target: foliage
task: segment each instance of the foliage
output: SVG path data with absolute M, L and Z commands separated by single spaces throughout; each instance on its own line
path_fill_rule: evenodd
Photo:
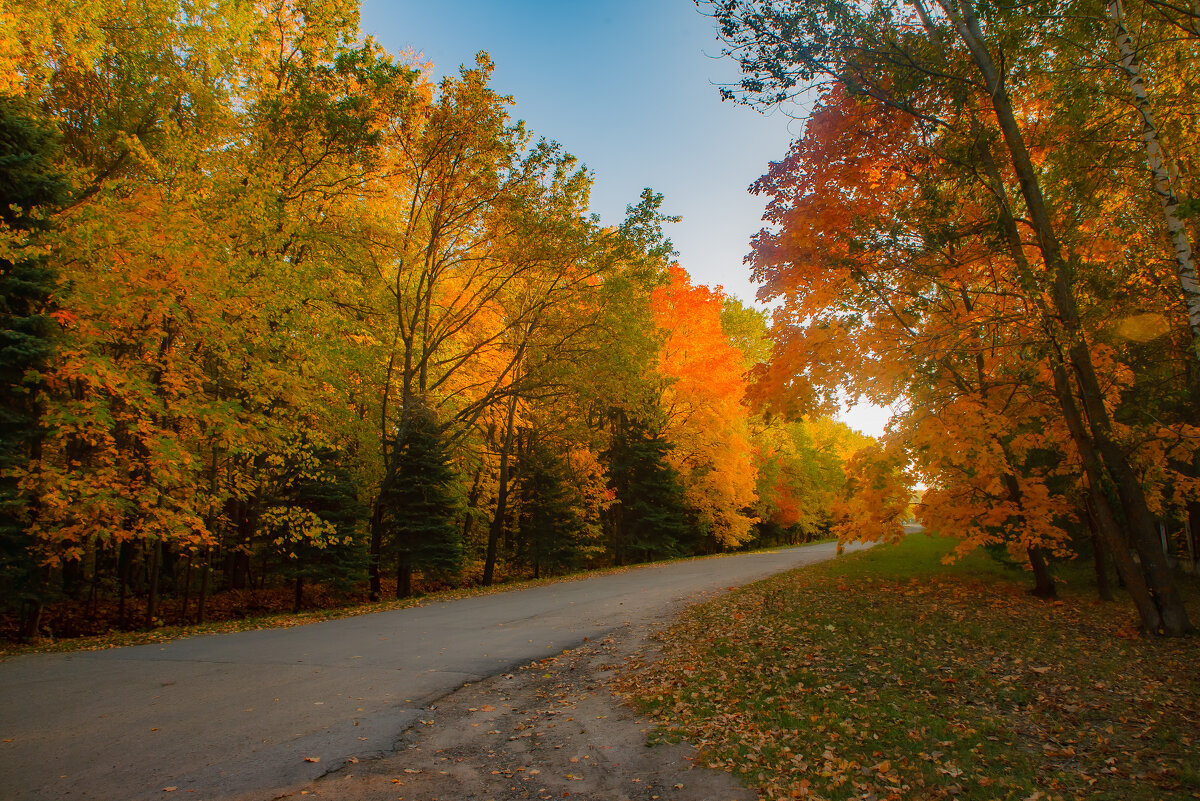
M 731 343 L 721 324 L 726 301 L 720 292 L 693 286 L 684 271 L 676 265 L 669 270 L 669 283 L 653 292 L 652 301 L 659 327 L 666 333 L 659 354 L 659 371 L 665 380 L 661 403 L 666 415 L 664 433 L 674 445 L 667 459 L 683 481 L 685 500 L 699 528 L 718 549 L 736 546 L 750 539 L 753 520 L 744 513 L 756 503 L 748 408 L 743 404 L 746 392 L 744 354 Z
M 340 455 L 334 449 L 313 444 L 300 439 L 286 456 L 280 455 L 267 460 L 272 487 L 260 522 L 271 548 L 284 562 L 280 575 L 296 583 L 295 612 L 303 606 L 303 586 L 306 582 L 328 584 L 344 593 L 352 589 L 364 572 L 363 526 L 367 513 L 355 493 L 356 488 L 349 472 L 339 461 Z
M 454 575 L 462 561 L 462 546 L 456 521 L 459 503 L 455 477 L 443 431 L 434 414 L 419 398 L 404 410 L 400 428 L 397 433 L 392 468 L 386 477 L 380 495 L 381 524 L 385 534 L 385 553 L 395 557 L 400 575 L 396 596 L 403 597 L 411 594 L 410 573 L 415 568 L 436 575 Z
M 293 606 L 324 601 L 365 579 L 377 600 L 393 574 L 400 595 L 452 583 L 741 547 L 753 537 L 761 487 L 757 418 L 745 402 L 750 376 L 768 353 L 763 318 L 673 268 L 662 196 L 646 188 L 618 225 L 604 226 L 588 212 L 591 174 L 558 144 L 536 138 L 494 86 L 486 52 L 445 80 L 360 36 L 357 2 L 79 2 L 52 7 L 16 0 L 0 9 L 4 295 L 6 336 L 3 401 L 5 557 L 14 568 L 0 591 L 6 607 L 27 599 L 27 636 L 36 636 L 42 601 L 62 597 L 72 629 L 201 622 L 228 604 L 220 598 L 293 589 Z M 773 498 L 809 496 L 840 468 L 806 448 L 797 448 L 769 486 Z M 820 526 L 823 501 L 788 525 Z
M 611 511 L 609 525 L 610 548 L 618 564 L 676 556 L 696 546 L 699 535 L 687 522 L 684 494 L 679 475 L 668 459 L 672 448 L 658 429 L 647 421 L 622 415 L 614 421 L 612 441 L 608 452 L 609 472 L 615 503 Z
M 1196 361 L 1188 319 L 1200 311 L 1187 235 L 1175 214 L 1187 181 L 1166 174 L 1164 151 L 1189 160 L 1196 140 L 1164 133 L 1182 123 L 1157 123 L 1146 85 L 1161 73 L 1194 88 L 1192 73 L 1177 70 L 1179 39 L 1150 4 L 1121 11 L 1121 6 L 1011 7 L 944 2 L 800 5 L 716 0 L 710 4 L 721 37 L 746 74 L 736 96 L 753 105 L 767 105 L 805 96 L 813 101 L 803 135 L 753 188 L 768 198 L 766 221 L 751 258 L 763 301 L 774 302 L 772 362 L 760 374 L 765 407 L 790 413 L 828 409 L 843 391 L 901 408 L 875 468 L 862 458 L 852 470 L 865 472 L 847 500 L 845 535 L 889 536 L 896 528 L 880 525 L 907 492 L 884 492 L 881 480 L 911 465 L 930 488 L 923 512 L 970 547 L 1001 542 L 1028 555 L 1036 571 L 1043 552 L 1067 553 L 1071 522 L 1086 514 L 1112 553 L 1149 631 L 1180 635 L 1192 629 L 1156 534 L 1159 519 L 1181 526 L 1193 485 Z M 1136 20 L 1141 49 L 1131 58 L 1127 33 Z M 1153 192 L 1139 191 L 1149 164 Z M 1130 544 L 1141 561 L 1124 558 Z
M 58 330 L 51 298 L 56 278 L 46 259 L 27 238 L 46 228 L 48 214 L 67 200 L 67 186 L 54 169 L 56 143 L 47 128 L 35 119 L 31 108 L 8 95 L 0 95 L 0 220 L 3 224 L 4 245 L 0 262 L 0 604 L 8 605 L 37 600 L 45 588 L 41 585 L 32 539 L 27 530 L 36 511 L 35 499 L 21 492 L 13 472 L 38 451 L 44 432 L 41 405 L 36 398 L 42 387 L 42 375 L 53 356 Z
M 847 466 L 858 451 L 871 443 L 871 439 L 839 423 L 825 419 L 794 420 L 776 417 L 758 420 L 754 430 L 756 472 L 758 477 L 758 515 L 774 527 L 791 531 L 794 539 L 809 540 L 831 533 L 834 521 L 834 505 L 845 489 Z

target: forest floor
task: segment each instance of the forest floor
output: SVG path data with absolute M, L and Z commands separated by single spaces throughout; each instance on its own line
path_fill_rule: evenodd
M 1138 633 L 1136 614 L 1123 592 L 1110 603 L 1097 600 L 1090 564 L 1058 564 L 1060 600 L 1046 603 L 1027 594 L 1032 579 L 979 551 L 949 566 L 941 561 L 955 542 L 916 534 L 905 541 L 766 579 L 689 609 L 672 628 L 658 634 L 662 658 L 621 674 L 620 691 L 660 725 L 656 735 L 670 741 L 685 737 L 700 748 L 701 764 L 732 771 L 767 799 L 929 799 L 1043 801 L 1200 799 L 1200 636 L 1149 640 Z M 1200 584 L 1194 576 L 1179 575 L 1193 622 L 1200 623 Z
M 61 599 L 47 605 L 41 616 L 41 637 L 31 644 L 18 641 L 18 618 L 12 610 L 0 615 L 0 656 L 26 653 L 95 650 L 171 640 L 196 635 L 292 626 L 350 616 L 410 607 L 433 601 L 442 601 L 580 578 L 629 568 L 611 568 L 540 579 L 516 577 L 485 586 L 469 580 L 459 587 L 449 587 L 443 582 L 424 582 L 418 575 L 412 597 L 395 598 L 395 581 L 384 581 L 383 601 L 370 602 L 365 584 L 342 593 L 320 584 L 306 588 L 302 611 L 294 611 L 294 589 L 283 585 L 249 589 L 225 589 L 207 597 L 204 623 L 196 623 L 196 597 L 186 604 L 178 597 L 163 597 L 154 625 L 146 626 L 145 597 L 131 595 L 122 614 L 119 601 L 110 593 L 94 601 Z
M 395 581 L 383 581 L 383 601 L 369 602 L 365 585 L 340 593 L 320 584 L 307 587 L 303 611 L 293 611 L 293 589 L 289 586 L 219 591 L 207 597 L 204 623 L 195 623 L 196 599 L 194 595 L 187 605 L 179 597 L 163 597 L 155 625 L 145 626 L 145 598 L 131 595 L 122 616 L 118 600 L 109 593 L 93 601 L 62 599 L 47 605 L 41 616 L 41 635 L 36 642 L 20 642 L 18 618 L 12 609 L 0 614 L 0 658 L 21 654 L 105 649 L 150 643 L 159 643 L 192 636 L 250 630 L 287 627 L 426 604 L 625 572 L 642 565 L 603 567 L 533 579 L 524 575 L 501 576 L 494 585 L 482 586 L 482 562 L 469 565 L 457 587 L 416 576 L 414 594 L 406 598 L 394 598 Z M 654 564 L 720 557 L 725 554 L 666 559 Z M 784 544 L 759 548 L 768 551 L 792 546 Z M 815 544 L 829 539 L 815 539 L 801 544 Z

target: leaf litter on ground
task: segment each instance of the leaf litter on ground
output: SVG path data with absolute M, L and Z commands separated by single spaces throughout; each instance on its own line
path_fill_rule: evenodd
M 1027 595 L 1020 575 L 998 580 L 982 556 L 951 571 L 936 567 L 948 541 L 918 535 L 895 547 L 884 547 L 763 581 L 694 608 L 660 637 L 661 658 L 637 664 L 618 679 L 618 690 L 659 722 L 658 738 L 686 739 L 699 748 L 707 765 L 735 772 L 764 798 L 891 799 L 1141 799 L 1200 798 L 1200 642 L 1195 638 L 1152 641 L 1128 637 L 1132 611 L 1119 603 L 1099 603 L 1080 593 L 1050 604 Z

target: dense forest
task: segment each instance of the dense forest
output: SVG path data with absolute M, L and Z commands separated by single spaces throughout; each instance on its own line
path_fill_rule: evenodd
M 817 410 L 844 387 L 902 407 L 880 449 L 860 451 L 849 465 L 852 507 L 843 537 L 894 537 L 894 511 L 907 471 L 928 485 L 917 512 L 926 525 L 961 539 L 960 551 L 984 545 L 1030 566 L 1040 595 L 1056 592 L 1048 559 L 1091 553 L 1101 580 L 1111 561 L 1150 633 L 1182 634 L 1192 630 L 1173 570 L 1195 564 L 1200 522 L 1200 291 L 1193 248 L 1200 230 L 1200 7 L 1158 0 L 1008 3 L 979 0 L 884 2 L 717 0 L 699 3 L 713 17 L 727 54 L 739 60 L 745 79 L 724 94 L 751 105 L 811 102 L 804 134 L 754 187 L 770 204 L 752 259 L 761 300 L 774 302 L 772 377 L 779 398 L 799 398 Z
M 766 313 L 692 281 L 667 238 L 663 198 L 648 188 L 613 225 L 589 213 L 590 173 L 561 146 L 527 131 L 515 100 L 495 90 L 486 54 L 448 79 L 363 37 L 350 0 L 74 2 L 49 8 L 21 0 L 0 10 L 0 372 L 0 603 L 8 635 L 21 637 L 202 621 L 234 593 L 240 615 L 271 595 L 293 608 L 782 543 L 833 533 L 845 540 L 895 540 L 912 509 L 929 528 L 1030 570 L 1037 595 L 1054 597 L 1056 559 L 1092 558 L 1105 596 L 1113 568 L 1149 633 L 1189 633 L 1176 568 L 1196 565 L 1200 516 L 1200 289 L 1192 246 L 1200 232 L 1195 176 L 1200 173 L 1200 18 L 1193 7 L 1164 3 L 873 3 L 700 0 L 746 78 L 724 96 L 754 106 L 803 108 L 804 132 L 751 189 L 767 200 L 766 222 L 747 259 Z M 878 443 L 828 419 L 848 394 L 895 409 L 888 433 Z
M 663 232 L 662 197 L 647 189 L 619 225 L 604 225 L 588 212 L 590 174 L 557 144 L 535 137 L 515 116 L 514 101 L 492 89 L 487 55 L 443 81 L 361 36 L 353 2 L 186 3 L 162 0 L 44 4 L 17 0 L 0 12 L 0 180 L 3 244 L 0 253 L 0 595 L 9 635 L 25 638 L 206 620 L 223 594 L 239 593 L 238 613 L 253 612 L 269 592 L 293 606 L 385 596 L 812 538 L 831 529 L 845 460 L 868 440 L 827 419 L 771 412 L 760 391 L 770 350 L 765 315 L 688 278 Z

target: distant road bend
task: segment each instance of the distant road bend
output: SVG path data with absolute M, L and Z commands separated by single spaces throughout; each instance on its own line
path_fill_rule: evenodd
M 834 556 L 834 542 L 748 554 L 645 566 L 620 573 L 295 627 L 203 636 L 166 643 L 90 652 L 20 656 L 0 663 L 0 799 L 82 799 L 133 801 L 152 798 L 263 799 L 310 781 L 349 760 L 386 752 L 432 701 L 457 688 L 525 662 L 575 646 L 628 623 L 661 619 L 710 593 Z M 169 786 L 182 795 L 163 796 Z

